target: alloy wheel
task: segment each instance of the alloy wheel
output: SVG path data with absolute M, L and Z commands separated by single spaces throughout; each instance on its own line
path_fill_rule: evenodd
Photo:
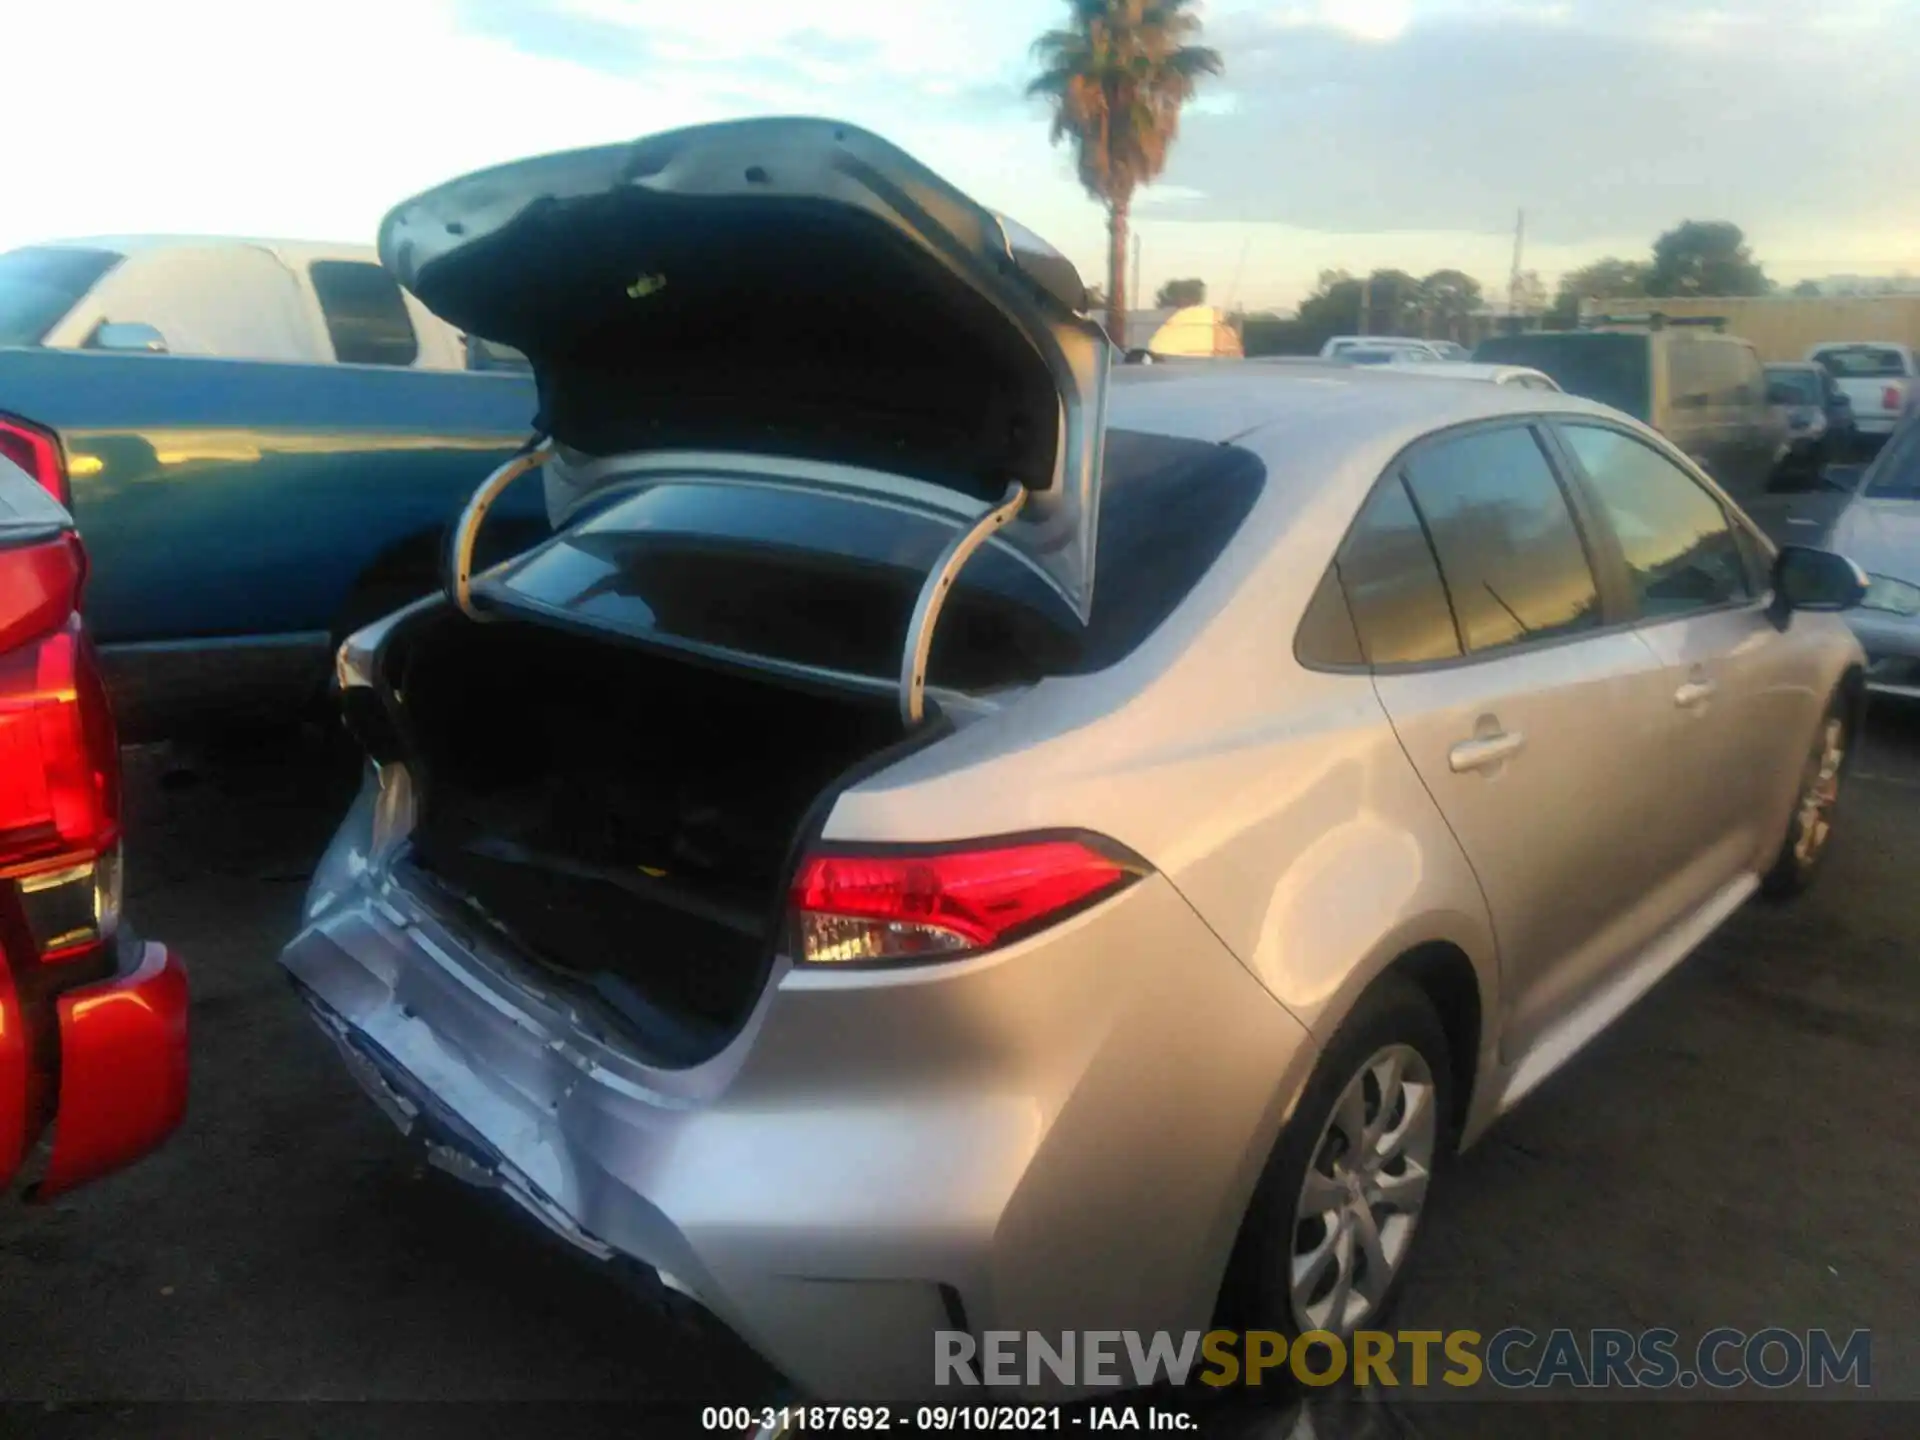
M 1840 717 L 1829 717 L 1825 722 L 1814 754 L 1809 765 L 1809 778 L 1798 809 L 1794 852 L 1796 861 L 1803 869 L 1811 867 L 1824 849 L 1831 833 L 1833 813 L 1838 797 L 1841 773 L 1846 753 L 1846 725 Z
M 1407 1257 L 1427 1194 L 1437 1143 L 1437 1094 L 1428 1061 L 1412 1046 L 1397 1043 L 1380 1049 L 1357 1071 L 1343 1091 L 1314 1151 L 1296 1208 L 1289 1285 L 1294 1322 L 1302 1333 L 1319 1329 L 1345 1336 L 1377 1313 Z

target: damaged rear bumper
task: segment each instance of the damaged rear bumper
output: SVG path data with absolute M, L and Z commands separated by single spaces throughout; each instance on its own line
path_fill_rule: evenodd
M 1247 1196 L 1313 1056 L 1307 1034 L 1215 939 L 1168 883 L 1154 876 L 1034 942 L 971 960 L 890 973 L 777 972 L 741 1033 L 712 1059 L 682 1070 L 653 1069 L 593 1027 L 485 935 L 465 931 L 374 867 L 349 839 L 320 867 L 304 928 L 281 959 L 359 1082 L 444 1170 L 499 1190 L 584 1252 L 652 1266 L 664 1288 L 696 1299 L 809 1394 L 852 1401 L 925 1397 L 933 1388 L 937 1330 L 1205 1329 Z M 372 830 L 364 802 L 342 837 Z

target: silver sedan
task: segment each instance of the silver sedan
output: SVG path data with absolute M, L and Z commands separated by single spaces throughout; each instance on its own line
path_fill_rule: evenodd
M 401 207 L 382 230 L 385 259 L 424 302 L 527 357 L 541 377 L 545 438 L 476 499 L 459 529 L 448 592 L 354 636 L 341 652 L 342 704 L 372 758 L 366 787 L 320 868 L 282 963 L 366 1090 L 449 1171 L 502 1192 L 594 1258 L 629 1263 L 723 1319 L 809 1393 L 859 1400 L 929 1393 L 938 1332 L 1201 1331 L 1222 1312 L 1245 1327 L 1347 1333 L 1381 1319 L 1408 1271 L 1445 1155 L 1476 1140 L 1756 893 L 1791 896 L 1819 869 L 1865 692 L 1865 658 L 1844 617 L 1866 582 L 1837 554 L 1771 545 L 1703 473 L 1650 429 L 1589 400 L 1511 386 L 1421 384 L 1315 365 L 1115 369 L 1065 262 L 870 135 L 824 122 L 762 121 L 499 168 Z M 545 469 L 554 538 L 484 574 L 466 564 L 490 495 L 533 466 Z

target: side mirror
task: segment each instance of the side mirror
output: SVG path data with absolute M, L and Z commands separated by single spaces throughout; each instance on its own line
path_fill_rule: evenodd
M 1783 629 L 1794 611 L 1834 613 L 1854 609 L 1864 600 L 1870 583 L 1866 573 L 1853 561 L 1833 552 L 1804 546 L 1786 545 L 1779 550 L 1773 570 L 1773 619 Z
M 151 325 L 139 322 L 102 322 L 94 331 L 87 348 L 116 352 L 167 353 L 168 347 L 164 337 L 158 329 Z
M 1866 467 L 1860 463 L 1829 463 L 1822 467 L 1819 474 L 1820 483 L 1824 488 L 1851 493 L 1858 488 Z

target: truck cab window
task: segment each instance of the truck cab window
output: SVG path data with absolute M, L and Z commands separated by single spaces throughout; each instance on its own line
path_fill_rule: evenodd
M 310 267 L 310 276 L 325 318 L 338 362 L 405 367 L 413 364 L 419 353 L 418 341 L 398 283 L 378 265 L 345 261 L 315 261 Z

